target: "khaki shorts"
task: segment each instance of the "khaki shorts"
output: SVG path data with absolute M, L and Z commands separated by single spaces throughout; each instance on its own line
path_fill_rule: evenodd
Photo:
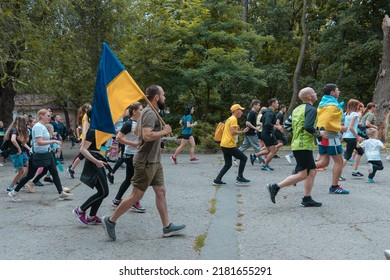
M 131 181 L 132 185 L 136 188 L 144 192 L 146 191 L 149 186 L 164 186 L 164 178 L 162 165 L 160 162 L 154 163 L 145 163 L 137 161 L 134 161 L 134 174 Z

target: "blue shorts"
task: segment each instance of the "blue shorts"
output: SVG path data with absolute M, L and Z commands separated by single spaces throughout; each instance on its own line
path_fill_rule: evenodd
M 27 154 L 23 152 L 19 155 L 15 154 L 13 155 L 9 155 L 9 157 L 13 164 L 15 169 L 19 169 L 24 167 L 24 166 L 28 161 L 29 160 Z
M 326 146 L 318 145 L 318 151 L 320 155 L 327 154 L 330 156 L 338 155 L 339 154 L 343 154 L 343 149 L 342 145 L 334 146 Z

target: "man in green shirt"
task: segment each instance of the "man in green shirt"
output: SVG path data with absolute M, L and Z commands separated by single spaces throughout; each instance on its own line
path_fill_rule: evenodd
M 304 196 L 301 203 L 301 207 L 320 207 L 322 203 L 314 201 L 311 196 L 314 181 L 316 174 L 316 164 L 313 156 L 314 142 L 316 137 L 325 136 L 324 132 L 318 132 L 316 128 L 317 110 L 312 104 L 317 100 L 317 94 L 311 87 L 305 87 L 299 93 L 299 97 L 304 103 L 293 110 L 292 117 L 292 126 L 293 136 L 291 144 L 292 151 L 296 160 L 296 165 L 294 174 L 286 178 L 282 182 L 267 185 L 267 188 L 270 194 L 271 201 L 275 204 L 275 197 L 280 189 L 297 183 L 304 180 Z

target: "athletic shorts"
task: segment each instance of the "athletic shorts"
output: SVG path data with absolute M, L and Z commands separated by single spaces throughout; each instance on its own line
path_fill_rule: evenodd
M 307 170 L 308 175 L 311 169 L 316 169 L 316 166 L 313 154 L 313 151 L 309 150 L 297 150 L 292 152 L 296 160 L 296 165 L 295 170 L 297 173 L 303 170 Z
M 270 133 L 263 130 L 261 136 L 262 137 L 261 139 L 263 140 L 266 147 L 274 146 L 278 144 L 278 142 L 276 138 L 274 133 L 272 132 Z
M 181 134 L 181 138 L 184 139 L 189 140 L 192 135 L 193 134 Z
M 146 163 L 138 161 L 134 161 L 134 174 L 131 181 L 132 185 L 136 188 L 144 192 L 146 191 L 149 186 L 164 186 L 164 181 L 163 168 L 161 162 L 151 163 Z
M 339 154 L 343 154 L 343 148 L 339 138 L 324 138 L 320 141 L 317 140 L 318 146 L 318 150 L 320 155 L 327 154 L 330 156 L 338 155 Z

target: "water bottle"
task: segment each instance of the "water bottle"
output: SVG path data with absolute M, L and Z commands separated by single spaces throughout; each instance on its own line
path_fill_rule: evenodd
M 117 159 L 118 155 L 118 143 L 115 139 L 114 141 L 113 139 L 111 148 L 110 153 L 110 158 L 113 159 Z
M 62 171 L 63 173 L 64 169 L 62 165 L 58 159 L 57 158 L 56 163 L 58 168 L 61 173 Z

